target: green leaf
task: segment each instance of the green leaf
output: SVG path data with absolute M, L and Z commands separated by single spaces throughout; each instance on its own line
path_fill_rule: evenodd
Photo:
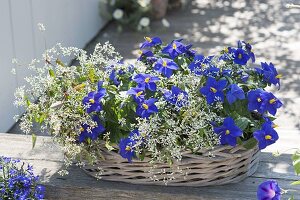
M 61 60 L 57 59 L 56 62 L 56 64 L 61 66 L 64 67 L 66 66 L 64 64 Z
M 242 118 L 237 118 L 239 119 L 235 120 L 236 125 L 243 131 L 248 127 L 250 120 L 249 119 L 245 117 L 240 117 Z
M 243 146 L 247 149 L 253 149 L 257 144 L 257 140 L 255 138 L 251 138 L 245 142 Z
M 50 77 L 53 77 L 54 79 L 55 75 L 55 74 L 53 70 L 51 69 L 49 69 L 49 73 Z
M 237 143 L 238 145 L 242 145 L 243 143 L 242 139 L 239 137 L 237 139 Z
M 91 82 L 94 83 L 95 81 L 95 71 L 92 67 L 90 70 L 89 68 L 88 76 Z
M 295 173 L 298 175 L 300 174 L 300 150 L 296 151 L 292 156 L 292 159 Z
M 296 181 L 295 181 L 290 184 L 292 185 L 300 185 L 300 180 Z
M 33 132 L 32 134 L 32 150 L 34 148 L 36 144 L 37 137 Z

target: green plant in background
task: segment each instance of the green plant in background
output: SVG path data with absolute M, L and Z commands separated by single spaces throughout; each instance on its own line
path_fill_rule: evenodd
M 113 20 L 117 22 L 119 31 L 122 31 L 123 27 L 130 27 L 138 31 L 150 32 L 151 21 L 161 19 L 162 26 L 168 28 L 171 24 L 164 18 L 167 8 L 179 8 L 181 4 L 177 1 L 169 1 L 169 5 L 167 0 L 108 0 L 100 0 L 99 7 L 100 11 L 100 15 L 105 19 L 109 20 Z
M 106 19 L 111 20 L 115 20 L 119 25 L 119 30 L 122 30 L 123 25 L 124 26 L 130 26 L 130 27 L 139 31 L 149 31 L 151 14 L 151 1 L 149 0 L 100 0 L 100 15 Z

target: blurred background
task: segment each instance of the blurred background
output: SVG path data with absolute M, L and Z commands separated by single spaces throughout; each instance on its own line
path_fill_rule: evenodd
M 25 68 L 11 63 L 12 58 L 16 58 L 25 65 L 30 62 L 32 58 L 39 57 L 44 50 L 59 42 L 66 46 L 74 46 L 85 49 L 91 53 L 96 43 L 110 41 L 125 59 L 137 59 L 139 43 L 143 41 L 145 36 L 159 36 L 166 44 L 176 38 L 183 38 L 186 43 L 192 43 L 197 52 L 206 55 L 212 55 L 217 53 L 226 46 L 236 46 L 238 40 L 244 40 L 251 43 L 257 59 L 256 63 L 265 62 L 272 62 L 283 75 L 282 86 L 279 91 L 273 87 L 275 95 L 284 102 L 284 107 L 278 114 L 277 124 L 284 130 L 300 129 L 300 22 L 300 10 L 297 6 L 300 1 L 272 0 L 168 0 L 54 0 L 50 1 L 42 0 L 0 0 L 0 23 L 1 27 L 0 36 L 0 65 L 1 69 L 0 78 L 0 132 L 19 132 L 18 125 L 14 125 L 13 115 L 23 113 L 13 106 L 15 88 L 24 84 L 23 78 L 29 75 Z M 47 31 L 41 33 L 38 29 L 37 23 L 43 23 Z M 12 68 L 16 68 L 16 75 L 11 74 Z

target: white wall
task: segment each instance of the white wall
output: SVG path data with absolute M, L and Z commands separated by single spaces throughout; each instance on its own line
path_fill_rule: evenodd
M 87 42 L 89 42 L 104 25 L 106 22 L 99 17 L 98 0 L 0 0 L 0 132 L 6 132 L 14 123 L 13 116 L 19 112 L 13 105 L 15 88 L 24 84 L 23 78 L 28 73 L 24 67 L 16 67 L 17 75 L 12 75 L 10 70 L 14 67 L 11 62 L 12 58 L 16 58 L 22 63 L 29 63 L 32 58 L 39 57 L 45 49 L 45 45 L 43 37 L 37 27 L 37 23 L 43 23 L 46 27 L 45 34 L 48 48 L 59 42 L 66 46 L 84 47 Z

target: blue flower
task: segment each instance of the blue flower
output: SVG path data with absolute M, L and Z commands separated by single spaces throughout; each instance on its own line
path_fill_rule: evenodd
M 255 89 L 257 90 L 252 90 L 248 92 L 248 110 L 252 111 L 255 110 L 262 114 L 266 111 L 268 111 L 270 114 L 275 115 L 277 111 L 277 109 L 281 107 L 283 105 L 281 101 L 275 97 L 272 93 L 264 91 L 265 90 L 259 89 Z
M 146 50 L 148 49 L 144 50 L 143 50 L 139 52 L 140 54 L 140 55 L 137 60 L 140 61 L 141 61 L 146 58 L 151 57 L 155 56 L 154 55 L 152 51 L 150 50 Z
M 151 91 L 156 91 L 156 84 L 155 82 L 161 79 L 157 78 L 159 77 L 148 75 L 150 74 L 138 74 L 134 77 L 133 82 L 134 80 L 137 84 L 138 82 L 138 87 L 144 89 L 145 89 L 145 88 L 150 90 Z
M 196 51 L 192 49 L 191 50 L 192 44 L 187 45 L 184 47 L 186 47 L 186 51 L 185 54 L 190 57 L 194 57 L 196 53 Z
M 102 106 L 100 101 L 106 94 L 106 89 L 102 88 L 102 82 L 99 81 L 98 84 L 98 91 L 95 91 L 89 92 L 87 96 L 83 98 L 82 102 L 83 104 L 83 105 L 87 106 L 87 113 L 96 112 L 98 112 L 102 110 Z
M 162 49 L 162 53 L 167 54 L 173 59 L 177 57 L 177 56 L 182 54 L 186 52 L 187 50 L 186 46 L 182 43 L 180 41 L 182 40 L 175 40 Z
M 202 68 L 206 65 L 210 64 L 211 61 L 214 56 L 204 57 L 203 55 L 199 54 L 200 55 L 195 55 L 194 60 L 190 63 L 189 68 L 189 69 L 197 75 L 201 75 L 202 74 L 204 69 Z
M 268 146 L 276 142 L 278 139 L 279 138 L 277 133 L 273 128 L 272 124 L 268 122 L 265 122 L 262 126 L 261 130 L 258 130 L 253 133 L 253 137 L 257 140 L 259 145 L 259 149 L 264 149 Z
M 242 131 L 239 127 L 236 126 L 234 120 L 230 117 L 226 117 L 228 118 L 225 118 L 222 126 L 218 127 L 214 127 L 214 132 L 220 135 L 220 142 L 223 146 L 224 145 L 228 144 L 232 146 L 236 146 L 237 142 L 237 137 L 242 136 L 243 132 Z
M 274 116 L 276 115 L 277 109 L 281 107 L 283 105 L 281 101 L 275 97 L 272 93 L 268 92 L 267 91 L 266 96 L 264 103 L 265 109 L 267 111 Z
M 161 45 L 162 43 L 161 39 L 158 37 L 151 37 L 153 38 L 148 37 L 144 37 L 145 41 L 146 42 L 143 42 L 140 46 L 141 49 L 149 47 L 158 46 L 156 45 Z
M 172 60 L 167 58 L 160 58 L 162 59 L 158 59 L 154 66 L 154 69 L 162 74 L 168 78 L 170 78 L 172 76 L 173 72 L 173 70 L 177 70 L 178 69 L 178 65 Z
M 230 86 L 230 90 L 227 92 L 226 96 L 229 103 L 230 104 L 234 103 L 237 99 L 245 99 L 245 95 L 243 90 L 235 84 L 231 84 Z
M 226 80 L 222 80 L 216 81 L 216 79 L 211 77 L 208 77 L 207 81 L 205 86 L 200 89 L 201 95 L 202 93 L 205 97 L 206 96 L 207 103 L 210 104 L 214 103 L 216 101 L 224 101 L 224 97 L 223 90 L 226 86 L 227 85 L 227 81 Z
M 117 70 L 112 70 L 110 75 L 109 78 L 112 82 L 113 80 L 113 83 L 117 86 L 121 85 L 120 84 L 120 82 L 117 76 L 116 71 Z
M 80 128 L 80 134 L 78 139 L 79 143 L 81 143 L 85 141 L 87 139 L 96 140 L 99 136 L 99 135 L 105 131 L 105 129 L 100 122 L 99 116 L 95 115 L 91 118 L 97 123 L 97 126 L 92 128 L 88 125 L 86 124 L 82 124 L 82 126 Z
M 155 98 L 151 98 L 147 100 L 144 100 L 146 101 L 140 103 L 137 108 L 136 113 L 139 116 L 143 118 L 148 118 L 151 114 L 159 112 L 158 111 L 158 109 L 154 103 L 157 101 Z
M 245 65 L 250 58 L 248 54 L 241 48 L 236 48 L 238 49 L 233 49 L 232 51 L 234 60 L 233 60 L 235 64 Z
M 127 94 L 132 95 L 132 96 L 137 103 L 139 103 L 143 101 L 144 101 L 145 92 L 144 89 L 140 88 L 132 88 L 128 90 L 127 93 Z
M 267 180 L 259 185 L 257 191 L 257 200 L 280 200 L 281 192 L 281 190 L 278 184 L 275 180 Z
M 244 41 L 238 41 L 238 48 L 242 48 L 244 46 L 245 49 L 247 53 L 251 59 L 254 64 L 255 61 L 255 56 L 253 52 L 252 53 L 252 48 L 251 44 Z
M 252 111 L 256 110 L 260 113 L 263 114 L 265 112 L 266 108 L 265 101 L 267 98 L 267 92 L 261 89 L 255 89 L 257 90 L 252 90 L 248 92 L 248 110 Z
M 256 71 L 263 76 L 264 81 L 268 83 L 276 85 L 278 84 L 280 87 L 280 78 L 282 78 L 282 75 L 278 73 L 276 69 L 272 63 L 269 64 L 269 65 L 265 62 L 264 64 L 262 61 L 261 65 L 262 69 L 258 68 L 256 68 Z
M 164 93 L 164 96 L 166 100 L 172 104 L 178 106 L 176 107 L 180 108 L 184 106 L 188 105 L 188 93 L 175 86 L 172 86 L 171 91 L 168 91 Z
M 132 162 L 132 158 L 135 157 L 135 147 L 136 141 L 132 140 L 134 139 L 128 138 L 122 138 L 119 143 L 119 152 L 122 157 L 128 160 L 128 162 Z

